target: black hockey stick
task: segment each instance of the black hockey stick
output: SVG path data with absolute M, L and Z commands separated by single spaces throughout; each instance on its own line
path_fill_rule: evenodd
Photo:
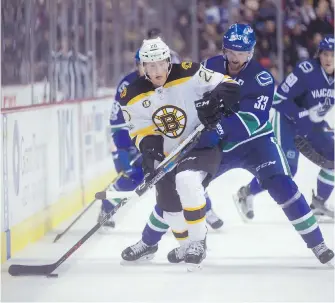
M 67 233 L 67 231 L 71 229 L 72 227 L 95 203 L 95 202 L 99 200 L 95 199 L 76 217 L 76 218 L 62 233 L 58 234 L 57 235 L 54 240 L 53 243 L 57 242 L 63 235 Z M 113 184 L 117 182 L 122 176 L 125 176 L 124 172 L 121 171 L 111 182 L 111 184 Z M 141 156 L 140 154 L 137 154 L 133 160 L 130 163 L 131 167 Z M 104 189 L 106 190 L 108 189 L 110 185 Z
M 51 264 L 41 265 L 22 265 L 14 264 L 9 267 L 8 271 L 11 276 L 26 276 L 39 275 L 52 277 L 56 277 L 59 275 L 52 272 L 64 262 L 83 244 L 112 216 L 123 206 L 132 200 L 127 198 L 122 200 L 119 204 L 99 222 L 85 235 L 56 262 Z M 143 182 L 137 188 L 138 195 L 142 195 L 164 176 L 167 173 L 173 169 L 187 153 L 191 151 L 196 144 L 204 127 L 203 125 L 199 125 L 194 132 L 193 132 L 165 159 L 155 171 L 154 175 L 148 179 L 145 178 Z M 98 199 L 97 195 L 97 192 L 96 197 Z
M 101 200 L 106 199 L 124 198 L 129 200 L 133 197 L 139 197 L 143 195 L 149 189 L 153 187 L 165 174 L 174 169 L 174 168 L 183 157 L 197 144 L 197 140 L 200 136 L 204 128 L 204 127 L 201 123 L 188 137 L 166 158 L 159 165 L 156 169 L 154 175 L 150 175 L 145 177 L 144 181 L 132 192 L 125 192 L 105 191 L 96 193 L 96 198 Z
M 325 158 L 324 156 L 317 152 L 311 144 L 307 139 L 297 135 L 294 139 L 295 144 L 297 148 L 305 157 L 318 166 L 322 168 L 327 169 L 333 170 L 334 168 L 334 162 L 330 160 Z

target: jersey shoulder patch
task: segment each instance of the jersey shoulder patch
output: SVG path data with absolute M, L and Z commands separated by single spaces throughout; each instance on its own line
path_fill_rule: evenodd
M 130 84 L 127 80 L 123 80 L 119 85 L 117 90 L 120 95 L 122 91 Z
M 273 78 L 270 73 L 264 70 L 257 74 L 255 78 L 259 85 L 262 86 L 267 86 L 274 83 L 274 82 Z
M 200 66 L 200 64 L 199 63 L 191 62 L 183 62 L 179 64 L 172 64 L 172 68 L 170 74 L 166 83 L 167 84 L 170 82 L 183 78 L 190 77 L 194 76 L 197 71 L 199 70 Z
M 134 103 L 135 101 L 140 99 L 142 98 L 151 91 L 154 91 L 152 84 L 143 76 L 134 81 L 124 88 L 120 94 L 120 105 L 123 106 L 130 105 L 130 103 Z
M 305 74 L 312 72 L 314 70 L 314 66 L 313 61 L 309 60 L 304 60 L 306 61 L 303 61 L 297 64 L 296 68 L 300 70 L 300 72 L 304 73 Z

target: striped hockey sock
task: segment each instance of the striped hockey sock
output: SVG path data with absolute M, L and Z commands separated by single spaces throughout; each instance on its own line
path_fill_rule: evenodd
M 317 179 L 317 196 L 319 197 L 324 201 L 326 201 L 330 196 L 333 190 L 334 186 L 334 171 L 332 170 L 321 169 Z
M 150 216 L 148 221 L 142 233 L 142 239 L 144 243 L 151 246 L 157 244 L 161 239 L 164 234 L 168 231 L 169 227 L 169 226 L 163 218 L 163 210 L 161 210 L 156 204 L 153 211 Z

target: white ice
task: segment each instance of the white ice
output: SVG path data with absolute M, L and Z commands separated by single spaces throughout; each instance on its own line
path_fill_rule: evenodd
M 153 199 L 149 197 L 134 206 L 122 222 L 117 218 L 117 227 L 111 235 L 96 234 L 60 267 L 55 271 L 60 274 L 58 279 L 39 277 L 11 277 L 6 271 L 10 263 L 31 264 L 53 263 L 95 224 L 100 205 L 98 203 L 69 233 L 56 244 L 52 243 L 55 235 L 67 226 L 70 220 L 35 244 L 29 246 L 2 267 L 2 301 L 49 302 L 183 302 L 334 302 L 334 271 L 326 266 L 321 265 L 290 225 L 279 208 L 266 192 L 255 198 L 255 220 L 247 224 L 242 222 L 232 201 L 232 194 L 236 192 L 240 186 L 250 181 L 251 175 L 243 170 L 234 170 L 212 183 L 210 190 L 215 211 L 224 219 L 225 225 L 220 232 L 210 231 L 208 235 L 208 254 L 202 271 L 195 273 L 187 273 L 184 265 L 170 265 L 166 258 L 167 253 L 177 245 L 171 234 L 166 235 L 161 242 L 156 257 L 150 264 L 126 266 L 120 264 L 120 255 L 122 250 L 140 239 L 141 232 L 153 206 Z M 315 187 L 318 168 L 302 159 L 296 180 L 307 200 L 311 201 L 311 189 Z M 320 225 L 327 243 L 333 249 L 334 237 L 333 224 Z

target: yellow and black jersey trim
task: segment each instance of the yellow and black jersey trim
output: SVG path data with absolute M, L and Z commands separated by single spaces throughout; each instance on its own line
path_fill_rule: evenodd
M 227 83 L 233 83 L 238 85 L 238 82 L 234 80 L 228 75 L 224 75 L 223 78 L 224 82 Z
M 183 62 L 179 64 L 172 64 L 171 72 L 170 73 L 166 83 L 164 84 L 164 88 L 166 88 L 181 84 L 187 81 L 193 77 L 199 69 L 200 68 L 200 64 L 199 63 L 189 62 Z
M 120 105 L 123 106 L 128 106 L 133 104 L 146 97 L 148 97 L 154 93 L 154 88 L 151 82 L 145 79 L 145 77 L 140 77 L 140 78 L 136 80 L 126 87 L 124 89 L 120 94 Z

